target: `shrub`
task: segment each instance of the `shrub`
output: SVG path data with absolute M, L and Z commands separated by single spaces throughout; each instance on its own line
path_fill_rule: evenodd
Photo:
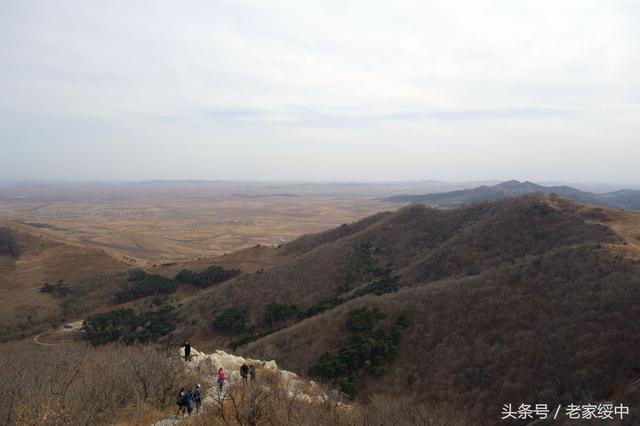
M 57 283 L 53 284 L 46 283 L 40 288 L 40 292 L 44 293 L 51 294 L 56 297 L 63 297 L 69 294 L 71 290 L 68 284 L 64 283 L 64 280 L 59 280 Z
M 265 323 L 270 327 L 274 325 L 279 322 L 284 321 L 288 319 L 297 315 L 298 311 L 297 305 L 280 304 L 276 303 L 272 303 L 267 305 L 265 315 Z
M 177 317 L 172 306 L 166 306 L 156 311 L 149 311 L 137 314 L 133 309 L 120 309 L 88 317 L 84 323 L 85 337 L 92 345 L 96 346 L 114 341 L 120 341 L 127 344 L 153 342 L 175 330 L 177 322 Z
M 408 315 L 405 311 L 397 318 L 394 325 L 389 332 L 379 327 L 378 322 L 386 316 L 377 308 L 371 309 L 366 307 L 349 311 L 345 324 L 347 329 L 351 332 L 350 338 L 341 345 L 338 351 L 324 353 L 310 370 L 309 373 L 325 381 L 338 384 L 343 392 L 351 397 L 357 396 L 358 390 L 355 377 L 359 371 L 364 369 L 374 376 L 381 376 L 384 372 L 384 367 L 386 363 L 394 358 L 398 351 L 400 339 L 409 323 Z
M 315 305 L 314 305 L 299 313 L 298 316 L 301 320 L 302 319 L 317 315 L 327 310 L 332 309 L 340 305 L 346 301 L 339 297 L 337 298 L 332 298 L 324 299 Z
M 128 289 L 116 293 L 116 299 L 119 304 L 127 301 L 149 296 L 155 296 L 163 294 L 170 294 L 175 292 L 178 286 L 178 281 L 155 274 L 148 274 L 142 270 L 135 270 L 130 273 L 129 278 L 131 285 Z
M 377 308 L 370 309 L 366 307 L 357 309 L 353 309 L 349 311 L 345 324 L 348 330 L 355 334 L 364 333 L 368 334 L 372 332 L 374 327 L 378 321 L 384 318 L 384 314 Z
M 346 266 L 342 273 L 340 290 L 344 292 L 349 291 L 357 283 L 370 279 L 388 274 L 388 268 L 380 266 L 378 260 L 373 254 L 378 251 L 370 242 L 357 245 L 352 248 L 348 256 Z
M 218 330 L 235 333 L 245 331 L 247 327 L 248 317 L 246 312 L 235 308 L 229 308 L 224 311 L 213 320 L 213 327 Z
M 205 287 L 226 281 L 239 275 L 242 271 L 235 269 L 225 269 L 219 266 L 211 266 L 204 271 L 198 273 L 190 270 L 185 269 L 181 270 L 174 279 L 180 282 L 189 283 L 201 287 Z
M 398 278 L 386 274 L 383 278 L 355 291 L 351 296 L 345 299 L 341 297 L 323 299 L 316 304 L 298 313 L 298 318 L 303 319 L 311 317 L 336 307 L 350 300 L 369 294 L 381 295 L 383 294 L 397 291 L 399 288 Z
M 398 291 L 399 287 L 398 278 L 386 274 L 383 278 L 368 285 L 363 288 L 356 290 L 353 294 L 351 298 L 355 298 L 370 294 L 380 295 L 384 294 Z

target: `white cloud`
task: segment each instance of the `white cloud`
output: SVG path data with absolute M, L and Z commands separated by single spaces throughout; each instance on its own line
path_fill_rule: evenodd
M 640 89 L 636 75 L 640 65 L 640 11 L 634 2 L 618 0 L 511 0 L 475 1 L 269 1 L 164 1 L 56 2 L 27 0 L 0 4 L 0 147 L 0 178 L 139 179 L 151 178 L 342 179 L 470 179 L 510 177 L 549 180 L 640 180 L 637 164 L 631 159 L 640 157 L 635 137 L 640 127 Z M 602 151 L 614 153 L 602 164 Z

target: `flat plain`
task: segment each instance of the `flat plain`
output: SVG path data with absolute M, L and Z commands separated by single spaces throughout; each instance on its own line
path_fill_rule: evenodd
M 399 206 L 384 202 L 382 198 L 394 194 L 443 191 L 473 186 L 473 183 L 448 184 L 430 181 L 401 183 L 362 184 L 356 183 L 283 183 L 204 181 L 155 181 L 138 183 L 106 184 L 0 184 L 0 220 L 20 222 L 68 243 L 78 243 L 127 257 L 129 262 L 164 263 L 183 261 L 205 256 L 216 256 L 254 245 L 279 245 L 303 234 L 317 232 L 360 219 L 378 211 L 395 209 Z
M 191 183 L 160 183 L 149 183 L 113 185 L 23 185 L 0 188 L 0 218 L 13 222 L 20 222 L 32 228 L 68 243 L 75 243 L 103 249 L 127 261 L 140 264 L 177 262 L 204 256 L 216 256 L 254 245 L 279 245 L 304 233 L 317 232 L 357 219 L 390 207 L 375 199 L 376 191 L 371 189 L 361 193 L 350 188 L 328 185 L 292 185 L 242 184 L 207 182 Z

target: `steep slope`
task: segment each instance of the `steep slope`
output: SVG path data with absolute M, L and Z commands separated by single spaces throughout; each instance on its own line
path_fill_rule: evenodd
M 394 203 L 421 203 L 446 208 L 451 208 L 482 201 L 498 200 L 507 197 L 515 197 L 537 193 L 546 194 L 554 194 L 584 203 L 631 210 L 640 210 L 640 190 L 624 190 L 602 194 L 596 194 L 584 191 L 568 186 L 543 186 L 528 181 L 522 182 L 511 180 L 492 186 L 485 186 L 464 190 L 440 193 L 420 195 L 401 195 L 389 197 L 385 200 Z
M 410 320 L 395 355 L 370 374 L 367 367 L 355 369 L 353 379 L 363 396 L 375 392 L 416 395 L 424 401 L 445 401 L 456 406 L 463 406 L 486 419 L 495 418 L 504 402 L 543 401 L 547 403 L 590 401 L 606 398 L 618 385 L 634 379 L 640 336 L 634 322 L 625 320 L 640 315 L 640 270 L 626 254 L 627 241 L 612 230 L 617 218 L 600 209 L 587 208 L 568 201 L 535 196 L 480 203 L 462 209 L 442 210 L 413 205 L 354 226 L 341 237 L 316 236 L 305 239 L 319 241 L 283 263 L 262 272 L 238 278 L 204 292 L 197 302 L 184 306 L 182 313 L 197 320 L 197 325 L 181 328 L 179 335 L 198 334 L 217 346 L 248 335 L 240 351 L 259 358 L 275 358 L 287 369 L 307 374 L 328 353 L 343 354 L 351 332 L 347 322 L 354 309 L 378 307 L 385 317 L 380 320 L 380 330 L 389 329 L 404 310 L 408 312 Z M 327 298 L 334 301 L 309 315 L 288 316 L 274 326 L 266 321 L 267 306 L 273 303 L 291 306 L 304 313 Z M 212 327 L 212 320 L 231 307 L 246 312 L 247 327 L 230 333 Z M 372 283 L 389 283 L 396 279 L 397 286 L 371 287 Z M 344 384 L 339 364 L 335 380 Z M 366 294 L 370 288 L 383 289 L 377 293 Z

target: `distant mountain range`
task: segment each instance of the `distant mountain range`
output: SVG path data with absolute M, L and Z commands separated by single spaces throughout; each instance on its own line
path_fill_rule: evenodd
M 537 193 L 550 194 L 556 194 L 578 202 L 628 210 L 640 211 L 640 190 L 625 189 L 617 191 L 599 194 L 579 190 L 569 186 L 543 186 L 528 181 L 522 182 L 515 180 L 511 180 L 492 186 L 485 185 L 474 188 L 448 192 L 417 195 L 399 195 L 386 198 L 385 200 L 394 203 L 421 203 L 446 208 L 451 208 L 482 201 L 490 201 L 510 197 L 518 197 L 524 195 Z

